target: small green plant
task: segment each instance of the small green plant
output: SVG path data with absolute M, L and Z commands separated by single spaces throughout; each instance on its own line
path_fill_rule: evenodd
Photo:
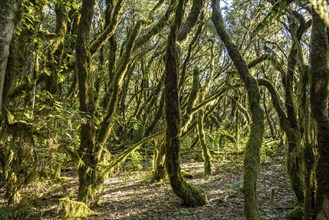
M 181 208 L 180 211 L 181 214 L 185 216 L 189 215 L 190 213 L 188 209 L 186 208 Z
M 0 207 L 0 219 L 8 220 L 11 219 L 23 219 L 23 216 L 27 216 L 25 215 L 31 210 L 35 209 L 35 207 L 34 206 L 30 204 L 28 204 L 24 205 L 15 207 L 10 206 Z
M 235 193 L 242 193 L 243 191 L 243 181 L 236 181 L 238 182 L 228 183 L 224 185 L 227 187 L 228 187 L 230 192 Z
M 134 151 L 136 152 L 131 153 L 127 159 L 125 166 L 126 169 L 131 170 L 142 170 L 143 168 L 143 167 L 141 163 L 143 159 L 142 155 L 137 151 Z

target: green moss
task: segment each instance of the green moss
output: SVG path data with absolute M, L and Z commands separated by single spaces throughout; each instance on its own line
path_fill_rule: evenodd
M 158 152 L 157 150 L 155 151 L 154 160 L 153 177 L 154 181 L 159 181 L 165 178 L 166 177 L 165 162 L 165 147 L 164 142 L 163 145 L 162 143 Z
M 185 178 L 192 179 L 193 177 L 193 176 L 190 172 L 183 170 L 181 170 L 181 175 Z
M 296 206 L 290 213 L 289 211 L 288 218 L 290 220 L 302 220 L 303 218 L 303 216 L 304 212 L 303 207 L 299 206 Z
M 64 217 L 65 219 L 76 218 L 85 218 L 89 216 L 96 215 L 96 213 L 88 207 L 85 203 L 81 202 L 73 201 L 68 198 L 63 198 L 59 200 L 59 202 L 58 211 L 64 209 Z

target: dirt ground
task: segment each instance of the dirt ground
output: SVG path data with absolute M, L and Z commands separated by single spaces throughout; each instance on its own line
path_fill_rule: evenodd
M 242 189 L 242 170 L 241 165 L 235 166 L 231 164 L 214 165 L 214 173 L 211 177 L 203 178 L 203 167 L 201 162 L 195 162 L 193 163 L 182 163 L 182 169 L 191 173 L 194 177 L 186 180 L 190 183 L 200 186 L 208 193 L 209 199 L 209 203 L 205 206 L 194 208 L 190 208 L 182 205 L 180 200 L 175 196 L 170 188 L 168 181 L 164 181 L 160 183 L 153 183 L 149 181 L 150 171 L 126 171 L 106 180 L 104 188 L 98 201 L 91 207 L 97 214 L 88 218 L 92 220 L 113 219 L 113 220 L 134 219 L 189 219 L 193 220 L 199 219 L 236 220 L 243 219 L 243 205 L 244 203 Z M 287 214 L 294 206 L 294 196 L 290 189 L 284 161 L 281 159 L 271 159 L 262 164 L 258 187 L 258 199 L 261 211 L 262 219 L 287 219 Z M 51 185 L 43 184 L 39 184 L 27 190 L 31 198 L 38 196 L 28 202 L 36 208 L 23 217 L 23 219 L 63 219 L 64 210 L 57 210 L 59 199 L 65 196 L 69 196 L 73 197 L 74 193 L 78 186 L 76 178 L 68 178 L 61 184 Z

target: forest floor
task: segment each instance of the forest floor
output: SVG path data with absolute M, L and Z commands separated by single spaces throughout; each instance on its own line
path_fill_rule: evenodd
M 210 177 L 203 177 L 203 166 L 202 162 L 194 162 L 192 163 L 182 163 L 182 169 L 192 174 L 193 178 L 186 180 L 190 183 L 200 186 L 208 193 L 209 199 L 209 203 L 203 207 L 190 208 L 182 205 L 180 201 L 173 193 L 168 182 L 153 183 L 149 181 L 150 174 L 151 170 L 137 171 L 129 171 L 121 172 L 113 177 L 107 179 L 99 200 L 91 207 L 97 214 L 88 218 L 92 220 L 113 219 L 191 219 L 205 219 L 234 220 L 243 219 L 243 205 L 244 203 L 242 189 L 243 172 L 241 164 L 223 163 L 219 165 L 214 163 L 213 175 Z M 294 206 L 294 196 L 290 190 L 285 163 L 282 156 L 275 158 L 267 158 L 262 164 L 258 185 L 258 199 L 261 211 L 262 219 L 287 219 L 287 214 Z M 78 187 L 77 178 L 68 178 L 61 184 L 53 184 L 47 183 L 31 185 L 24 194 L 28 193 L 29 197 L 29 201 L 35 208 L 21 219 L 63 219 L 64 210 L 57 210 L 59 198 L 66 196 L 72 196 Z

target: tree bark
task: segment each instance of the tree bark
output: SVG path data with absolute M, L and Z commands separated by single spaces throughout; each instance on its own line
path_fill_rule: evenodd
M 91 198 L 95 191 L 94 189 L 95 171 L 96 166 L 95 159 L 95 118 L 95 106 L 92 87 L 93 83 L 91 72 L 91 66 L 90 39 L 89 35 L 90 33 L 93 14 L 94 0 L 83 0 L 82 5 L 81 17 L 77 34 L 76 51 L 76 62 L 78 73 L 79 94 L 80 106 L 80 110 L 84 116 L 84 121 L 81 125 L 79 155 L 83 163 L 79 168 L 79 183 L 78 200 L 87 202 Z
M 210 152 L 208 147 L 206 143 L 205 136 L 204 128 L 203 124 L 204 122 L 204 115 L 205 117 L 204 110 L 202 109 L 199 110 L 198 121 L 198 132 L 199 140 L 202 150 L 202 154 L 204 162 L 204 176 L 208 176 L 212 175 L 211 164 L 211 160 L 212 160 Z
M 263 112 L 260 106 L 260 94 L 257 82 L 252 76 L 245 61 L 239 51 L 238 47 L 233 42 L 228 32 L 225 30 L 224 23 L 218 4 L 218 0 L 212 0 L 212 7 L 213 11 L 212 16 L 212 20 L 215 26 L 217 32 L 223 42 L 224 43 L 229 55 L 238 71 L 240 77 L 244 83 L 248 95 L 249 109 L 251 113 L 252 121 L 248 142 L 245 150 L 244 161 L 244 179 L 245 211 L 245 215 L 246 219 L 255 220 L 260 219 L 260 214 L 257 201 L 256 185 L 260 167 L 260 149 L 262 142 L 264 130 L 264 119 Z
M 166 75 L 165 84 L 165 105 L 166 107 L 165 112 L 167 128 L 166 129 L 166 156 L 165 160 L 167 171 L 172 189 L 177 196 L 182 199 L 185 204 L 189 206 L 199 206 L 207 203 L 207 196 L 201 188 L 188 184 L 181 175 L 180 160 L 180 124 L 181 126 L 178 84 L 179 60 L 179 52 L 176 43 L 178 31 L 181 24 L 184 13 L 185 0 L 179 0 L 176 10 L 175 19 L 170 32 L 167 43 L 166 58 L 165 71 Z
M 328 177 L 329 169 L 329 123 L 327 105 L 328 107 L 328 91 L 329 69 L 328 53 L 329 49 L 328 44 L 328 38 L 326 34 L 326 26 L 324 22 L 317 13 L 313 13 L 311 44 L 311 88 L 311 93 L 310 95 L 312 116 L 315 122 L 315 124 L 317 139 L 316 147 L 318 155 L 318 159 L 316 169 L 316 180 L 317 184 L 315 205 L 316 219 L 319 220 L 329 220 L 329 175 Z
M 15 0 L 3 0 L 0 7 L 0 28 L 1 32 L 0 35 L 0 109 L 2 106 L 3 91 L 4 87 L 5 77 L 7 65 L 7 60 L 8 62 L 10 44 L 12 40 L 15 27 L 15 12 L 17 9 L 17 1 Z

